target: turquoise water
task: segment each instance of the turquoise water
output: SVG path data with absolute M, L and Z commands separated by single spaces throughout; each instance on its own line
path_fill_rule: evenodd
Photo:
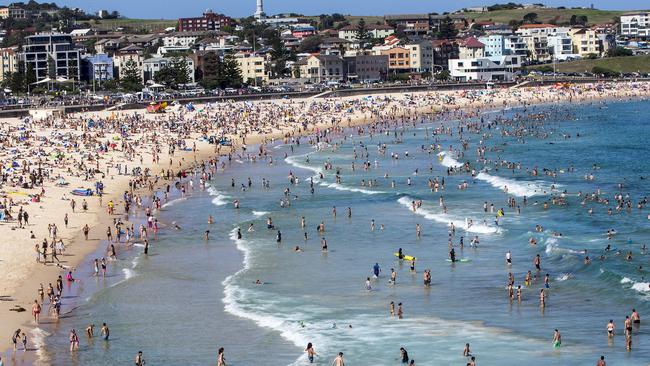
M 458 130 L 458 122 L 419 121 L 414 125 L 386 124 L 372 134 L 353 131 L 330 137 L 335 147 L 322 141 L 318 150 L 302 137 L 300 145 L 279 144 L 268 149 L 274 160 L 233 159 L 203 191 L 197 187 L 188 198 L 170 201 L 158 215 L 163 222 L 176 222 L 182 230 L 163 230 L 145 257 L 140 247 L 118 248 L 118 261 L 110 263 L 108 279 L 82 278 L 77 307 L 56 327 L 47 328 L 46 362 L 56 364 L 101 365 L 128 364 L 141 349 L 149 364 L 207 365 L 216 363 L 217 348 L 224 347 L 230 365 L 307 365 L 304 347 L 311 341 L 319 355 L 315 363 L 328 366 L 337 352 L 344 352 L 349 365 L 398 365 L 399 348 L 404 346 L 418 365 L 464 365 L 463 346 L 469 342 L 479 365 L 570 365 L 593 364 L 602 353 L 614 365 L 639 365 L 650 360 L 650 334 L 645 320 L 650 312 L 649 257 L 640 253 L 649 233 L 648 210 L 635 207 L 648 192 L 647 101 L 572 106 L 547 106 L 485 114 L 470 121 L 484 126 L 478 131 Z M 107 322 L 111 329 L 111 341 L 82 339 L 80 352 L 70 355 L 66 334 L 71 327 L 82 333 L 87 324 Z M 598 190 L 614 210 L 614 193 L 629 194 L 633 208 L 608 215 L 606 205 L 580 200 Z M 633 331 L 632 352 L 625 351 L 622 320 L 636 307 L 644 323 Z M 469 161 L 477 174 L 485 165 L 476 162 L 478 144 L 486 146 L 487 169 L 474 177 L 464 171 L 447 176 L 447 168 Z M 509 300 L 506 288 L 509 271 L 524 291 L 521 303 Z M 527 288 L 522 284 L 527 270 L 534 274 L 533 257 L 538 253 L 543 261 L 538 281 Z M 457 256 L 470 261 L 452 264 L 448 262 L 449 221 L 457 227 L 452 239 Z M 415 275 L 392 254 L 399 248 L 417 258 Z M 546 272 L 551 276 L 546 306 L 540 310 L 538 298 Z M 389 315 L 389 302 L 403 303 L 404 318 L 399 320 Z M 484 201 L 506 211 L 495 225 L 495 214 L 483 211 Z M 382 267 L 380 278 L 371 280 L 371 292 L 364 287 L 375 263 Z M 605 331 L 608 319 L 614 319 L 619 333 L 609 342 Z M 552 349 L 551 340 L 555 327 L 562 332 L 562 349 Z M 426 181 L 445 178 L 445 190 L 432 192 Z M 566 205 L 542 205 L 566 191 Z M 422 285 L 422 271 L 430 268 L 433 282 L 427 289 Z M 453 128 L 453 134 L 431 134 L 441 123 Z M 520 170 L 493 164 L 500 160 L 519 163 Z M 291 206 L 279 206 L 288 187 Z M 461 137 L 468 144 L 463 157 L 458 155 Z M 391 267 L 397 272 L 396 285 L 388 284 Z M 433 143 L 441 145 L 446 154 L 427 150 Z M 624 252 L 620 255 L 602 250 L 608 244 Z M 508 197 L 514 197 L 521 213 L 508 206 Z M 414 213 L 410 208 L 413 200 L 422 200 L 422 206 Z M 513 265 L 504 264 L 506 251 L 512 252 Z M 328 253 L 321 252 L 321 236 L 327 240 Z M 468 244 L 475 235 L 481 241 L 475 249 Z M 271 217 L 276 230 L 266 229 L 266 218 Z M 322 221 L 326 229 L 320 236 L 315 227 Z M 298 184 L 289 183 L 289 172 L 298 177 Z M 618 233 L 608 240 L 605 232 L 613 228 Z M 442 195 L 448 211 L 444 214 L 439 203 Z M 242 203 L 237 211 L 230 202 L 236 198 Z M 253 187 L 240 189 L 250 176 Z M 623 257 L 628 249 L 634 254 L 630 262 Z M 283 233 L 280 245 L 276 242 L 277 228 Z M 270 188 L 262 188 L 262 178 L 270 180 Z M 204 230 L 210 230 L 210 241 L 203 240 Z M 543 114 L 543 119 L 516 117 Z M 416 237 L 416 224 L 421 225 L 421 237 Z M 377 180 L 373 188 L 360 183 Z M 592 264 L 584 264 L 585 254 L 592 258 Z M 237 239 L 236 228 L 241 227 L 242 239 Z M 310 193 L 310 177 L 314 182 L 314 194 Z M 555 177 L 544 173 L 545 168 L 556 173 Z M 216 223 L 207 225 L 209 213 Z M 342 180 L 336 184 L 336 167 Z M 538 177 L 528 174 L 537 167 Z M 461 235 L 466 246 L 458 247 Z M 465 181 L 469 188 L 457 189 Z M 466 229 L 466 218 L 474 223 Z M 532 236 L 538 245 L 527 243 Z M 377 148 L 385 144 L 385 154 Z

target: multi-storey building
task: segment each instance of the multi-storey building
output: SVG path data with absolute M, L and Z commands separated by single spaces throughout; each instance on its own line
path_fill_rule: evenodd
M 39 81 L 49 77 L 53 79 L 57 77 L 80 80 L 80 52 L 75 47 L 71 36 L 67 34 L 49 33 L 44 33 L 26 37 L 26 43 L 23 48 L 24 59 L 26 68 L 32 67 L 36 75 L 36 80 Z
M 527 54 L 527 49 L 526 44 L 520 36 L 516 35 L 494 34 L 479 37 L 478 40 L 485 45 L 485 56 L 492 56 L 515 55 L 526 56 Z
M 405 47 L 401 47 L 396 47 L 386 50 L 381 51 L 381 55 L 387 55 L 389 63 L 389 71 L 395 73 L 411 72 L 411 50 Z
M 373 25 L 367 25 L 366 29 L 371 38 L 382 39 L 394 34 L 394 29 L 388 25 L 377 24 Z M 349 25 L 338 30 L 338 37 L 346 40 L 355 42 L 358 41 L 357 36 L 358 36 L 357 32 L 358 28 L 356 25 Z
M 157 73 L 163 68 L 167 66 L 172 62 L 172 58 L 160 57 L 153 57 L 143 61 L 143 79 L 145 83 L 149 81 L 153 81 Z M 189 84 L 193 83 L 195 82 L 194 61 L 190 58 L 186 58 L 187 64 L 187 73 L 189 80 Z
M 625 14 L 620 17 L 620 35 L 632 38 L 636 37 L 641 38 L 650 38 L 650 12 L 636 12 L 634 13 L 629 13 Z
M 18 71 L 18 65 L 19 59 L 17 50 L 16 46 L 12 48 L 6 48 L 0 49 L 0 81 L 4 80 L 5 76 L 8 74 L 13 73 Z
M 131 61 L 132 61 L 137 68 L 139 72 L 140 77 L 142 78 L 143 72 L 143 58 L 142 53 L 143 49 L 141 47 L 134 45 L 130 45 L 120 49 L 114 54 L 113 58 L 113 62 L 114 68 L 117 72 L 113 74 L 118 76 L 118 78 L 123 78 L 125 75 L 125 65 Z
M 1 7 L 0 10 L 0 18 L 3 19 L 11 18 L 14 19 L 26 19 L 30 13 L 24 9 L 20 7 L 14 6 L 9 6 L 7 7 Z
M 354 56 L 344 56 L 344 63 L 346 79 L 350 81 L 365 82 L 385 80 L 388 72 L 388 57 L 384 55 L 358 54 Z
M 220 30 L 224 26 L 230 26 L 234 24 L 233 19 L 222 14 L 218 14 L 209 9 L 201 17 L 187 18 L 179 18 L 178 23 L 178 31 L 183 32 L 205 31 Z
M 308 57 L 305 64 L 300 66 L 300 71 L 301 77 L 310 79 L 308 80 L 315 83 L 330 82 L 338 82 L 344 80 L 344 66 L 342 57 L 333 55 L 313 55 Z
M 112 80 L 114 73 L 114 68 L 113 59 L 106 54 L 97 54 L 95 55 L 87 55 L 82 58 L 82 79 L 88 81 L 95 81 L 101 84 L 103 81 Z
M 269 74 L 267 70 L 265 59 L 264 57 L 255 55 L 250 53 L 237 53 L 235 56 L 235 60 L 237 61 L 243 81 L 248 82 L 252 81 L 255 83 L 260 84 L 263 82 L 268 82 L 269 78 Z
M 577 54 L 584 58 L 589 57 L 593 55 L 597 56 L 601 56 L 603 47 L 601 41 L 598 37 L 596 31 L 588 28 L 574 28 L 569 31 L 569 35 L 571 38 L 573 49 L 573 53 Z

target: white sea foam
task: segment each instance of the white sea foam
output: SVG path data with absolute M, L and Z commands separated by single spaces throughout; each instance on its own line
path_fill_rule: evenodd
M 127 268 L 123 268 L 122 271 L 124 275 L 126 281 L 134 277 L 135 276 L 135 272 L 131 269 Z
M 621 279 L 620 283 L 624 285 L 632 285 L 628 288 L 630 288 L 640 293 L 646 294 L 650 294 L 650 282 L 637 282 L 627 277 L 625 277 Z
M 569 273 L 565 273 L 561 275 L 556 277 L 556 281 L 560 281 L 559 282 L 565 281 L 571 278 L 573 276 Z
M 222 206 L 228 204 L 230 201 L 230 197 L 224 194 L 213 187 L 212 186 L 208 186 L 207 191 L 210 195 L 214 197 L 211 203 L 217 206 Z
M 167 202 L 162 205 L 161 208 L 167 208 L 175 205 L 176 204 L 187 200 L 187 197 L 181 197 Z
M 520 181 L 494 176 L 482 172 L 477 175 L 476 178 L 486 182 L 498 189 L 519 197 L 523 197 L 524 196 L 529 197 L 541 195 L 548 195 L 551 191 L 551 185 L 547 183 L 539 181 L 532 182 Z
M 291 156 L 290 156 L 285 159 L 285 162 L 297 168 L 298 168 L 310 171 L 317 174 L 317 175 L 323 172 L 323 169 L 305 164 L 304 164 L 300 161 L 304 161 L 308 156 L 312 154 L 313 153 L 309 153 L 301 155 Z
M 442 157 L 442 160 L 440 162 L 443 166 L 451 168 L 462 167 L 464 164 L 458 161 L 452 157 L 450 155 L 448 152 L 443 151 L 438 154 L 438 156 Z
M 236 284 L 236 279 L 243 273 L 249 269 L 251 264 L 250 257 L 250 249 L 246 240 L 237 238 L 237 227 L 230 232 L 230 239 L 235 242 L 236 246 L 244 255 L 243 268 L 223 281 L 224 289 L 224 297 L 222 300 L 224 304 L 224 309 L 228 312 L 239 317 L 252 320 L 262 327 L 270 328 L 280 332 L 281 336 L 291 342 L 298 347 L 304 347 L 307 343 L 313 339 L 306 334 L 306 330 L 298 321 L 306 318 L 306 314 L 292 314 L 292 317 L 284 316 L 278 313 L 271 315 L 272 311 L 265 311 L 269 302 L 268 296 L 258 293 L 253 290 L 245 288 Z M 324 344 L 324 340 L 320 340 L 319 344 Z
M 30 334 L 29 340 L 31 344 L 28 344 L 28 348 L 34 348 L 37 358 L 37 362 L 34 364 L 51 364 L 50 360 L 51 361 L 45 348 L 45 339 L 51 334 L 41 328 L 37 327 L 29 330 Z
M 482 223 L 476 222 L 470 226 L 462 219 L 456 218 L 448 214 L 435 213 L 425 208 L 421 207 L 414 212 L 415 213 L 422 216 L 429 220 L 448 225 L 450 227 L 452 222 L 456 228 L 469 232 L 480 234 L 495 234 L 503 232 L 501 228 L 494 226 L 489 226 Z M 398 199 L 398 202 L 412 211 L 412 203 L 413 199 L 407 196 L 405 196 Z
M 370 195 L 386 193 L 387 192 L 381 191 L 374 191 L 362 188 L 345 186 L 341 184 L 337 183 L 320 182 L 320 185 L 324 186 L 341 191 L 357 192 Z
M 558 238 L 554 237 L 548 237 L 544 243 L 546 244 L 545 253 L 549 256 L 556 254 L 586 254 L 586 250 L 576 250 L 567 248 L 563 248 L 559 246 Z
M 252 211 L 252 213 L 255 217 L 259 217 L 264 216 L 269 214 L 269 212 L 263 211 Z

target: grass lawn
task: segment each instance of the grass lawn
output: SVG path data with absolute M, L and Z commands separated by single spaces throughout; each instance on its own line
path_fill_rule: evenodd
M 560 63 L 556 63 L 556 70 L 559 72 L 569 73 L 574 72 L 591 72 L 593 67 L 597 66 L 612 70 L 612 71 L 626 73 L 634 72 L 649 73 L 650 71 L 650 55 L 639 55 L 641 56 L 618 57 L 589 60 L 582 60 Z M 551 63 L 546 65 L 542 65 L 530 66 L 529 69 L 538 69 L 547 66 L 553 67 Z
M 478 21 L 492 21 L 506 24 L 511 20 L 523 20 L 524 15 L 532 12 L 538 15 L 538 21 L 546 23 L 553 21 L 560 23 L 568 23 L 572 15 L 580 16 L 583 15 L 587 16 L 589 24 L 611 23 L 622 14 L 634 11 L 620 11 L 589 9 L 512 9 L 510 10 L 502 10 L 478 13 L 463 13 L 467 19 L 474 19 Z
M 107 19 L 105 20 L 99 20 L 99 23 L 91 22 L 91 25 L 96 28 L 101 29 L 113 30 L 120 27 L 135 29 L 144 29 L 151 32 L 164 29 L 170 27 L 175 27 L 178 23 L 176 19 L 171 20 L 159 19 Z

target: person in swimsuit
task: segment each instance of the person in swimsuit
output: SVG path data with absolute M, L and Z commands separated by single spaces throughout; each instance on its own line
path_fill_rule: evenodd
M 145 364 L 145 360 L 144 360 L 142 351 L 139 351 L 136 356 L 135 359 L 135 366 L 144 366 Z M 226 363 L 222 364 L 225 365 L 225 364 Z
M 640 318 L 636 310 L 634 309 L 632 309 L 631 319 L 634 324 L 640 324 Z
M 224 352 L 224 348 L 222 346 L 218 351 L 218 355 L 217 366 L 226 366 L 226 364 Z
M 17 349 L 17 345 L 18 341 L 19 337 L 20 339 L 21 329 L 17 329 L 12 335 L 13 349 L 15 352 Z
M 408 352 L 406 351 L 404 347 L 401 347 L 400 350 L 400 354 L 401 362 L 404 364 L 408 364 L 409 360 Z
M 307 354 L 309 362 L 312 363 L 314 362 L 314 357 L 318 355 L 315 351 L 311 342 L 309 342 L 306 347 L 305 351 Z
M 614 323 L 612 319 L 610 319 L 608 324 L 607 325 L 607 329 L 608 337 L 611 338 L 614 336 L 615 332 L 615 327 Z
M 332 366 L 345 366 L 345 364 L 343 356 L 343 352 L 339 352 L 338 356 L 336 357 L 332 363 Z
M 110 330 L 106 323 L 102 323 L 102 327 L 100 331 L 103 338 L 106 342 L 109 338 L 110 334 Z
M 79 344 L 79 340 L 75 330 L 73 329 L 71 329 L 69 336 L 70 347 L 70 351 L 78 350 Z
M 39 324 L 40 318 L 41 307 L 37 300 L 34 300 L 34 303 L 32 307 L 32 312 L 35 324 Z
M 556 348 L 560 348 L 561 344 L 561 335 L 558 329 L 556 329 L 554 330 L 553 341 L 553 347 Z

